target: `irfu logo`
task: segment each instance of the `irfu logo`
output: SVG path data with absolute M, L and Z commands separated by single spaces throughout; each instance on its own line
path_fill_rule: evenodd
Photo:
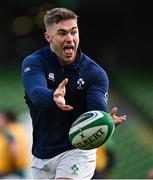
M 77 82 L 78 86 L 77 89 L 82 90 L 80 89 L 84 89 L 84 87 L 83 87 L 85 83 L 85 82 L 81 77 Z
M 71 166 L 72 174 L 73 174 L 77 175 L 79 168 L 76 164 L 73 164 L 72 168 Z

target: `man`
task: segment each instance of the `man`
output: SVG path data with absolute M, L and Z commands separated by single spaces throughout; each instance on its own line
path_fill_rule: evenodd
M 28 167 L 29 163 L 28 152 L 28 143 L 26 137 L 27 135 L 25 131 L 21 125 L 17 122 L 15 114 L 13 112 L 4 110 L 6 111 L 0 111 L 0 178 L 15 178 L 25 178 L 25 171 Z
M 37 51 L 24 59 L 22 69 L 22 77 L 25 90 L 25 99 L 31 114 L 33 126 L 33 145 L 32 152 L 34 156 L 32 168 L 33 178 L 51 178 L 56 179 L 73 178 L 82 179 L 86 178 L 90 179 L 93 175 L 95 169 L 96 149 L 87 151 L 76 149 L 71 145 L 68 139 L 68 132 L 71 125 L 81 114 L 90 110 L 100 110 L 107 111 L 108 78 L 104 70 L 87 56 L 78 48 L 79 44 L 79 32 L 77 22 L 77 15 L 73 12 L 64 8 L 56 8 L 46 12 L 44 19 L 45 26 L 46 28 L 45 37 L 50 46 Z M 113 108 L 111 114 L 116 124 L 120 123 L 126 118 L 125 116 L 117 117 L 116 115 L 117 108 Z

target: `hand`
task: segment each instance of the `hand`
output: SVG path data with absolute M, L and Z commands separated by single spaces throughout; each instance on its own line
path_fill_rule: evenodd
M 56 104 L 59 108 L 63 110 L 68 111 L 73 109 L 74 108 L 69 105 L 66 105 L 65 98 L 64 98 L 66 93 L 66 89 L 65 87 L 68 82 L 68 79 L 67 78 L 61 82 L 58 87 L 55 91 L 53 95 L 53 99 Z
M 116 116 L 117 108 L 118 107 L 114 107 L 109 114 L 110 114 L 116 126 L 123 122 L 124 121 L 125 121 L 127 116 L 125 115 L 120 116 Z

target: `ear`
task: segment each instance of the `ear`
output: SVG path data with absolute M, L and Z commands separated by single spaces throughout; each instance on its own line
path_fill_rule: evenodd
M 45 32 L 44 34 L 46 41 L 50 43 L 51 41 L 51 36 L 47 33 L 49 32 Z

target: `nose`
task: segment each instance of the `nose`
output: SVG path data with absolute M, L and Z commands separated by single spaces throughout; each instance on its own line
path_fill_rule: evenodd
M 72 42 L 73 38 L 71 34 L 69 32 L 66 36 L 66 42 Z

